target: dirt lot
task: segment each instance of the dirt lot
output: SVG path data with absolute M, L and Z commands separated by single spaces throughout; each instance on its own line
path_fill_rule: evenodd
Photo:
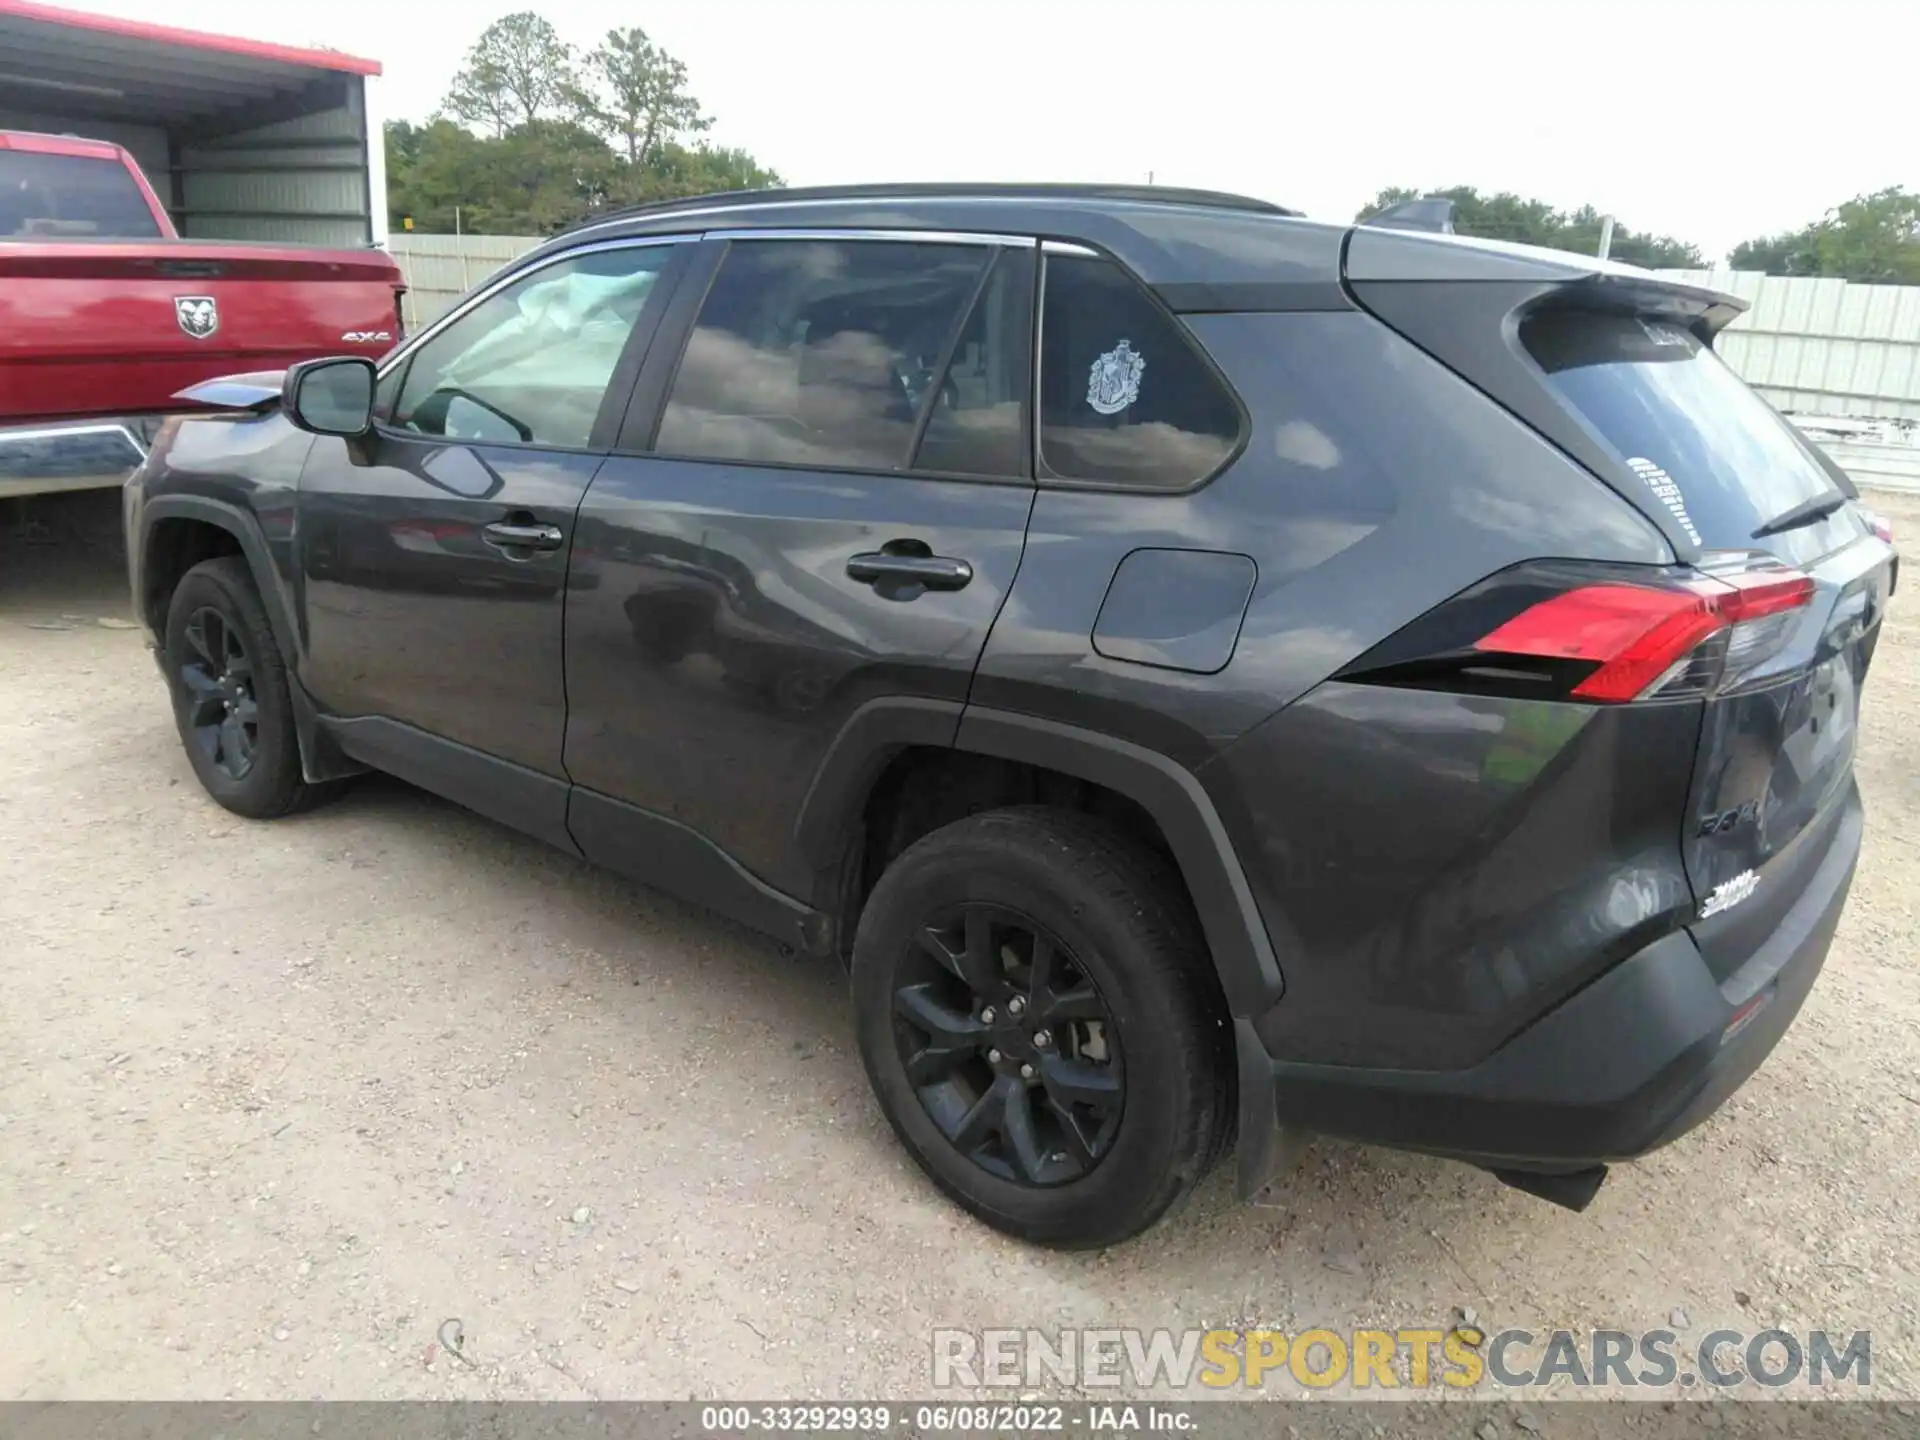
M 853 1049 L 840 975 L 395 783 L 368 780 L 332 809 L 270 826 L 237 821 L 202 796 L 180 752 L 153 666 L 131 629 L 114 558 L 71 537 L 0 557 L 0 1398 L 906 1396 L 930 1392 L 933 1327 L 1433 1325 L 1467 1305 L 1490 1327 L 1651 1327 L 1873 1331 L 1874 1391 L 1887 1398 L 1920 1396 L 1920 968 L 1919 600 L 1898 597 L 1868 693 L 1860 771 L 1871 817 L 1862 869 L 1823 980 L 1774 1058 L 1719 1116 L 1675 1146 L 1614 1175 L 1586 1215 L 1563 1213 L 1462 1166 L 1323 1142 L 1262 1207 L 1240 1207 L 1218 1173 L 1184 1212 L 1140 1242 L 1106 1254 L 1060 1257 L 997 1238 L 944 1203 L 897 1149 L 870 1098 Z M 1906 537 L 1920 536 L 1920 500 L 1884 500 Z M 464 1362 L 435 1344 L 448 1317 L 463 1324 Z

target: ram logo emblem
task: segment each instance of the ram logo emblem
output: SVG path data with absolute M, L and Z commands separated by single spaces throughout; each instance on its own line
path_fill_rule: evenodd
M 220 328 L 216 300 L 209 296 L 175 296 L 174 301 L 177 321 L 181 330 L 188 336 L 195 339 L 206 339 Z

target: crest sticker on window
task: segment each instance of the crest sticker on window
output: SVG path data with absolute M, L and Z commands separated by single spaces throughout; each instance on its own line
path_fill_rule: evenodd
M 1128 340 L 1122 339 L 1115 348 L 1099 356 L 1091 366 L 1086 399 L 1089 406 L 1100 415 L 1113 415 L 1125 410 L 1138 398 L 1142 374 L 1146 366 L 1145 358 L 1135 353 Z

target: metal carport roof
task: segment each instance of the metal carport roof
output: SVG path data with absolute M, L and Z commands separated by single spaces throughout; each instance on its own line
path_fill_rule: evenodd
M 379 75 L 380 63 L 332 51 L 297 48 L 64 9 L 23 0 L 0 0 L 0 96 L 70 115 L 100 120 L 130 121 L 196 130 L 265 123 L 282 112 L 289 117 L 336 103 L 344 77 Z

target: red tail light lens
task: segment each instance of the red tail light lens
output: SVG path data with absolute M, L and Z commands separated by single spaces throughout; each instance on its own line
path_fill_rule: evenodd
M 1583 586 L 1530 606 L 1480 639 L 1474 648 L 1482 652 L 1595 662 L 1596 668 L 1571 689 L 1573 695 L 1596 702 L 1621 703 L 1656 693 L 1692 693 L 1712 688 L 1728 679 L 1730 659 L 1744 671 L 1774 652 L 1790 633 L 1790 621 L 1774 620 L 1808 604 L 1815 592 L 1811 578 L 1796 571 L 1772 566 L 1719 573 L 1666 587 L 1613 582 Z M 1699 653 L 1709 640 L 1715 641 L 1711 657 Z

